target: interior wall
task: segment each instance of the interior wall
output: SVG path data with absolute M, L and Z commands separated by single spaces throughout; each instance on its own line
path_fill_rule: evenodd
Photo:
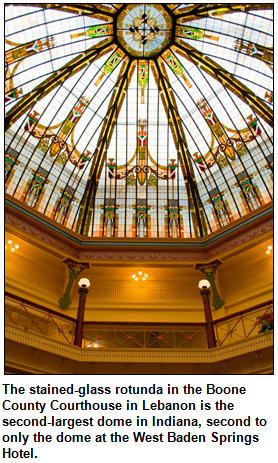
M 196 263 L 187 262 L 185 266 L 174 262 L 162 262 L 154 264 L 143 262 L 130 263 L 117 261 L 103 263 L 92 261 L 89 269 L 84 270 L 80 276 L 90 279 L 91 284 L 87 298 L 85 320 L 92 321 L 163 322 L 177 323 L 182 322 L 205 322 L 202 299 L 199 293 L 198 283 L 204 276 L 199 270 L 195 270 Z M 51 255 L 45 251 L 26 243 L 26 250 L 22 239 L 20 249 L 14 253 L 6 252 L 6 291 L 76 318 L 78 303 L 78 277 L 74 284 L 71 295 L 71 304 L 68 309 L 61 309 L 58 303 L 64 292 L 68 282 L 69 271 L 63 260 Z M 273 265 L 272 256 L 267 256 L 265 252 L 270 241 L 239 251 L 233 258 L 225 258 L 217 271 L 217 284 L 221 298 L 225 301 L 225 306 L 217 311 L 212 308 L 212 314 L 215 319 L 243 310 L 273 298 Z M 135 282 L 130 276 L 140 270 L 149 274 L 146 282 Z
M 63 291 L 64 282 L 67 271 L 64 265 L 57 260 L 57 266 L 47 264 L 42 260 L 31 257 L 29 258 L 16 252 L 6 252 L 5 261 L 5 290 L 15 295 L 37 303 L 53 310 L 60 310 L 58 301 L 62 295 Z

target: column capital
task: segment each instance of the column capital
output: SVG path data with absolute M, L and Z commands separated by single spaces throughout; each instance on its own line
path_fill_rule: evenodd
M 89 263 L 85 262 L 77 262 L 69 258 L 68 258 L 62 262 L 65 263 L 69 269 L 70 272 L 73 271 L 80 273 L 85 269 L 90 267 Z
M 220 260 L 215 260 L 209 263 L 197 264 L 195 265 L 195 269 L 198 270 L 202 271 L 204 274 L 211 273 L 216 273 L 216 272 L 218 268 L 222 263 Z

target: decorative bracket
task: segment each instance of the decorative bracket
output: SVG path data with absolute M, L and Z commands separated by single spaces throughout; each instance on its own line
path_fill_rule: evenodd
M 213 306 L 215 310 L 217 310 L 223 307 L 225 303 L 221 298 L 216 287 L 215 276 L 217 269 L 222 263 L 221 261 L 217 260 L 214 261 L 207 264 L 196 264 L 195 269 L 198 270 L 202 271 L 209 282 L 210 283 L 213 295 L 213 299 L 212 306 Z
M 71 303 L 70 295 L 73 284 L 76 279 L 80 274 L 83 270 L 90 267 L 88 263 L 84 263 L 76 262 L 68 258 L 63 262 L 68 266 L 69 270 L 69 278 L 67 286 L 65 292 L 60 300 L 58 301 L 61 308 L 64 309 L 68 308 Z

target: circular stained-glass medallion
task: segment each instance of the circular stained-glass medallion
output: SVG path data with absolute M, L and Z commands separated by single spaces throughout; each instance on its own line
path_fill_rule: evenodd
M 119 42 L 128 52 L 134 56 L 146 57 L 155 55 L 163 49 L 170 42 L 171 34 L 172 22 L 171 18 L 161 5 L 157 4 L 129 4 L 125 10 L 119 15 L 117 25 L 117 34 Z
M 178 219 L 178 217 L 179 217 L 177 212 L 173 211 L 169 214 L 170 219 L 174 221 Z
M 62 206 L 66 208 L 66 206 L 67 208 L 69 204 L 69 200 L 67 198 L 63 198 L 61 201 Z
M 33 187 L 37 190 L 41 189 L 42 187 L 42 182 L 36 179 L 32 182 Z
M 139 220 L 144 220 L 146 217 L 146 212 L 142 211 L 138 211 L 137 216 Z
M 12 166 L 11 165 L 9 162 L 5 161 L 5 170 L 6 172 L 10 170 Z
M 215 207 L 217 210 L 221 210 L 223 207 L 223 202 L 220 200 L 215 203 Z
M 110 220 L 113 219 L 114 215 L 114 212 L 112 211 L 107 211 L 105 214 L 106 219 Z
M 253 190 L 253 186 L 249 183 L 247 184 L 243 187 L 243 192 L 247 194 L 251 192 Z

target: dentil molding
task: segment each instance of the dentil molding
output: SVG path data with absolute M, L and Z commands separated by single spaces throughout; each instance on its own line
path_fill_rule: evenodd
M 240 343 L 221 348 L 222 347 L 206 350 L 189 350 L 177 349 L 173 351 L 166 349 L 146 349 L 142 350 L 128 349 L 83 349 L 75 346 L 63 344 L 45 337 L 36 336 L 25 331 L 18 327 L 5 325 L 5 338 L 16 343 L 31 347 L 34 353 L 37 351 L 43 351 L 65 359 L 73 360 L 78 362 L 129 363 L 198 363 L 213 363 L 237 357 L 264 349 L 273 346 L 273 333 L 264 334 Z

